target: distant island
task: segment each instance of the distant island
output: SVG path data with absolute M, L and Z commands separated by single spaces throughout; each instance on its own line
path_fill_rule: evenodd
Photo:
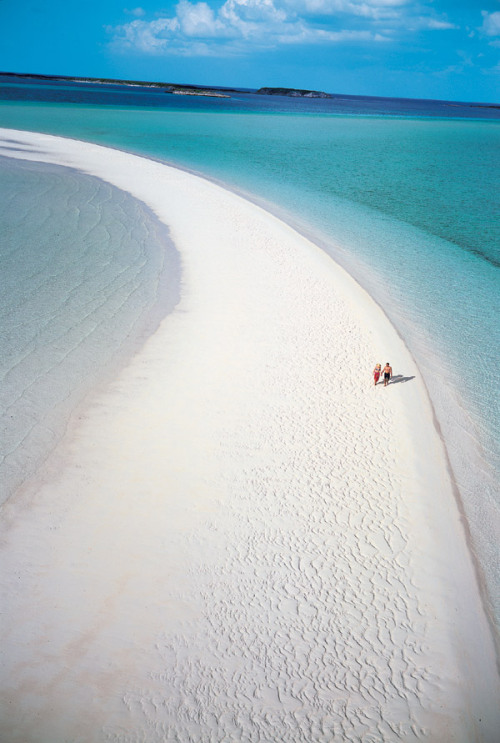
M 151 81 L 131 80 L 111 78 L 100 78 L 76 76 L 53 75 L 34 73 L 20 73 L 0 71 L 1 77 L 6 77 L 81 84 L 95 84 L 147 88 L 159 90 L 167 94 L 189 96 L 199 96 L 226 99 L 230 99 L 233 95 L 255 95 L 284 96 L 292 98 L 325 99 L 336 99 L 338 95 L 315 90 L 297 88 L 264 86 L 257 89 L 222 86 L 212 86 Z M 500 110 L 500 104 L 493 103 L 441 102 L 447 106 L 467 106 L 472 108 L 491 109 Z
M 225 98 L 230 98 L 231 96 L 216 90 L 208 89 L 203 89 L 182 87 L 178 87 L 172 86 L 171 90 L 166 89 L 165 92 L 178 95 L 206 96 L 210 97 Z
M 328 93 L 314 90 L 279 87 L 262 87 L 257 90 L 210 86 L 131 80 L 126 80 L 110 78 L 101 78 L 38 74 L 32 73 L 18 73 L 2 72 L 0 74 L 13 77 L 70 82 L 82 84 L 96 84 L 128 86 L 159 89 L 169 94 L 215 97 L 220 98 L 230 98 L 232 93 L 238 94 L 243 92 L 249 94 L 282 96 L 308 98 L 333 98 L 334 96 Z
M 333 98 L 333 95 L 320 91 L 279 87 L 262 87 L 256 91 L 257 94 L 264 95 L 277 95 L 293 97 L 320 98 Z
M 500 109 L 500 105 L 494 104 L 469 104 L 474 108 L 483 108 L 496 109 Z
M 44 80 L 48 81 L 52 80 L 85 84 L 92 84 L 115 85 L 160 89 L 167 93 L 182 95 L 190 95 L 205 96 L 223 98 L 230 98 L 229 92 L 237 92 L 236 89 L 224 89 L 224 93 L 219 87 L 213 87 L 184 84 L 175 84 L 171 83 L 115 79 L 111 78 L 102 78 L 82 77 L 55 75 L 49 75 L 30 73 L 23 74 L 17 73 L 2 72 L 1 74 L 6 76 Z

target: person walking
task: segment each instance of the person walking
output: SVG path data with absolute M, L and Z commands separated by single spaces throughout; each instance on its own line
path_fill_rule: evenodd
M 373 371 L 374 381 L 374 385 L 376 386 L 380 378 L 381 372 L 381 364 L 376 364 L 376 365 Z
M 389 382 L 392 377 L 392 368 L 389 363 L 390 362 L 386 362 L 386 364 L 383 370 L 384 378 L 384 387 L 388 385 Z

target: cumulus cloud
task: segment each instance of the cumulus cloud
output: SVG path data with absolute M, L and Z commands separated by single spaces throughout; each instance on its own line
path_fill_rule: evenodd
M 112 34 L 114 47 L 124 50 L 135 50 L 150 54 L 175 54 L 196 56 L 242 54 L 246 52 L 294 44 L 338 44 L 348 42 L 383 42 L 391 39 L 395 29 L 402 26 L 412 5 L 411 0 L 226 0 L 217 8 L 204 1 L 179 0 L 173 14 L 147 21 L 136 12 L 136 20 L 107 30 Z M 414 19 L 415 27 L 441 30 L 455 27 L 445 20 L 430 18 Z
M 489 13 L 486 11 L 482 11 L 483 20 L 483 24 L 481 30 L 485 35 L 490 36 L 500 36 L 500 11 Z

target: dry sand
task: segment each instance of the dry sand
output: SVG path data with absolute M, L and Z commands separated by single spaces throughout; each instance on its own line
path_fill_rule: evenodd
M 30 133 L 2 130 L 7 155 L 68 165 L 102 178 L 146 202 L 168 226 L 183 261 L 182 301 L 106 391 L 98 393 L 39 474 L 2 508 L 2 655 L 0 739 L 5 743 L 125 742 L 279 742 L 497 741 L 499 692 L 495 654 L 432 409 L 414 361 L 380 309 L 362 289 L 323 252 L 267 212 L 208 181 L 163 164 L 93 145 Z M 388 359 L 407 382 L 373 388 L 370 369 Z

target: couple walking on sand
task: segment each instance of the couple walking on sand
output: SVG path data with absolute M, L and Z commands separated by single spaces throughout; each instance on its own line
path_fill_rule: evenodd
M 373 372 L 374 378 L 374 385 L 378 385 L 377 384 L 382 373 L 383 373 L 384 377 L 384 386 L 388 386 L 387 385 L 392 376 L 392 368 L 388 361 L 382 371 L 381 364 L 376 364 Z

